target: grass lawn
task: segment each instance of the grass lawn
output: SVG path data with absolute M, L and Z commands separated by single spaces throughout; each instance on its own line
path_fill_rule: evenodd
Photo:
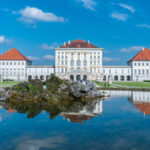
M 15 85 L 21 82 L 17 81 L 2 81 L 4 82 L 0 82 L 0 87 L 7 87 Z
M 101 82 L 95 81 L 96 84 L 103 88 L 110 88 L 114 86 L 108 84 L 108 82 Z
M 126 86 L 140 88 L 150 88 L 150 82 L 113 82 L 114 84 Z

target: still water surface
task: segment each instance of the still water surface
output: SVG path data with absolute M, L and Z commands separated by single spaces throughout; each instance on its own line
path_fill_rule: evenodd
M 15 110 L 10 108 L 2 108 L 5 106 L 1 106 L 0 113 L 0 150 L 67 150 L 132 150 L 150 150 L 150 92 L 132 92 L 128 91 L 124 92 L 118 91 L 110 91 L 111 97 L 107 99 L 103 100 L 96 100 L 90 103 L 83 106 L 77 106 L 80 104 L 74 104 L 74 105 L 52 117 L 51 118 L 50 113 L 43 110 L 37 113 L 29 118 L 28 113 L 19 113 Z

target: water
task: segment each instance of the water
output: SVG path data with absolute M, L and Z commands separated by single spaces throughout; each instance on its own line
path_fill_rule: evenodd
M 0 110 L 0 150 L 58 150 L 56 149 L 65 150 L 114 150 L 150 150 L 150 92 L 132 92 L 128 91 L 124 92 L 118 91 L 109 91 L 111 97 L 107 99 L 103 100 L 97 100 L 85 104 L 75 103 L 72 105 L 64 104 L 64 107 L 61 106 L 61 111 L 55 106 L 51 107 L 50 114 L 47 108 L 43 110 L 39 106 L 35 107 L 32 106 L 28 113 L 22 113 L 26 110 L 21 111 L 21 108 L 17 108 L 21 113 L 17 112 L 9 106 L 2 104 L 2 108 Z

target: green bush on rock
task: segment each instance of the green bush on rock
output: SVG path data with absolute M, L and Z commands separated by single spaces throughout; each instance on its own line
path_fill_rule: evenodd
M 58 91 L 59 86 L 62 84 L 66 84 L 65 81 L 66 80 L 63 80 L 57 77 L 53 74 L 52 74 L 50 79 L 47 80 L 46 83 L 47 88 L 50 92 L 54 94 L 54 92 L 55 94 L 57 90 Z

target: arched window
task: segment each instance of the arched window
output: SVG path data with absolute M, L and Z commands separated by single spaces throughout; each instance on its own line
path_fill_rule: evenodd
M 71 60 L 70 63 L 71 66 L 74 66 L 74 60 Z
M 84 67 L 85 66 L 87 66 L 87 61 L 85 59 L 83 62 Z
M 130 81 L 131 80 L 131 76 L 127 76 L 127 81 Z
M 104 74 L 103 79 L 105 82 L 106 80 L 106 76 Z
M 81 61 L 79 60 L 77 60 L 77 66 L 80 66 L 81 65 Z
M 84 75 L 83 78 L 84 81 L 87 81 L 87 75 Z
M 77 68 L 77 73 L 80 73 L 81 71 L 80 67 Z
M 83 70 L 85 74 L 86 72 L 87 74 L 87 68 L 85 66 Z
M 74 81 L 74 76 L 72 75 L 70 75 L 70 80 L 73 81 Z
M 72 72 L 70 73 L 74 73 L 74 68 L 72 66 L 70 71 Z
M 124 76 L 120 76 L 120 80 L 123 81 L 125 80 L 125 77 Z
M 118 76 L 116 76 L 118 75 L 114 76 L 114 80 L 117 81 L 118 81 Z

